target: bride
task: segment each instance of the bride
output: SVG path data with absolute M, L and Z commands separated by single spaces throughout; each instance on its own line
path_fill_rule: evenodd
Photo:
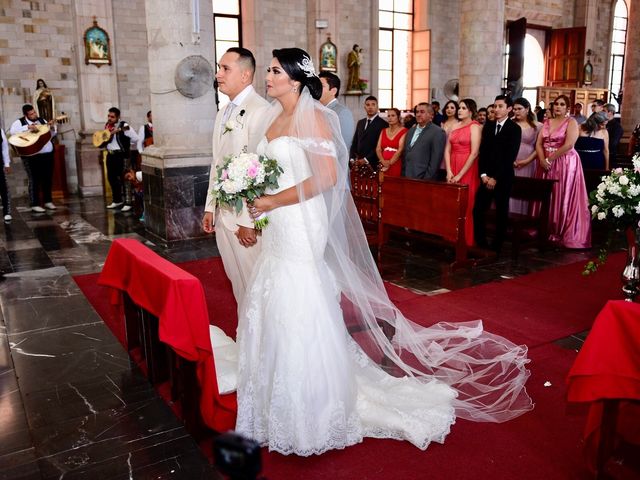
M 278 188 L 256 200 L 250 209 L 254 218 L 268 211 L 269 223 L 263 232 L 263 247 L 239 311 L 238 340 L 238 406 L 237 431 L 282 454 L 311 455 L 356 444 L 366 437 L 405 439 L 424 450 L 433 441 L 442 443 L 457 417 L 478 421 L 504 422 L 533 408 L 524 386 L 528 377 L 526 347 L 514 345 L 506 339 L 483 332 L 481 321 L 458 324 L 439 323 L 428 328 L 409 322 L 389 300 L 371 254 L 348 187 L 348 154 L 340 133 L 337 116 L 318 102 L 322 87 L 309 55 L 299 48 L 275 49 L 266 79 L 267 92 L 274 100 L 265 124 L 267 133 L 258 146 L 258 153 L 277 160 L 283 169 Z M 396 332 L 392 341 L 384 335 L 382 326 L 392 326 Z

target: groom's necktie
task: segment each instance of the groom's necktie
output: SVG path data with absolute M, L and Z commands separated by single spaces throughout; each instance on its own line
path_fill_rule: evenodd
M 500 133 L 502 126 L 501 124 L 497 124 L 495 135 L 497 136 Z
M 223 113 L 222 124 L 223 125 L 228 121 L 230 116 L 232 112 L 235 107 L 235 103 L 231 102 L 229 103 L 228 103 Z

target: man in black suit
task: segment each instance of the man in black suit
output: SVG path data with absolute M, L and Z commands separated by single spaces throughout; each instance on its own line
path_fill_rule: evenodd
M 479 156 L 479 169 L 481 180 L 481 185 L 477 192 L 473 211 L 474 229 L 474 235 L 477 245 L 484 248 L 488 247 L 486 237 L 486 212 L 494 199 L 496 206 L 496 234 L 492 248 L 499 254 L 505 237 L 507 226 L 510 194 L 514 176 L 513 164 L 517 156 L 521 141 L 521 128 L 508 118 L 514 104 L 510 96 L 500 95 L 495 98 L 495 120 L 486 122 L 483 128 Z
M 388 123 L 379 116 L 378 103 L 376 96 L 368 96 L 365 101 L 364 107 L 367 117 L 358 121 L 350 150 L 350 159 L 354 160 L 357 164 L 368 163 L 376 170 L 379 161 L 376 154 L 376 148 L 379 136 L 382 130 L 388 127 Z

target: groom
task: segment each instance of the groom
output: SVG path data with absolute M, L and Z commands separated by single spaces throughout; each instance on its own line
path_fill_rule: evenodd
M 234 47 L 227 50 L 219 61 L 216 76 L 220 91 L 230 97 L 230 102 L 216 114 L 213 135 L 213 158 L 202 226 L 205 233 L 216 233 L 216 241 L 223 263 L 225 271 L 231 282 L 236 302 L 240 305 L 260 248 L 253 222 L 245 207 L 238 215 L 233 208 L 217 205 L 211 193 L 212 188 L 217 178 L 217 167 L 222 165 L 225 156 L 240 154 L 243 150 L 254 153 L 263 133 L 264 113 L 269 105 L 267 101 L 258 95 L 252 86 L 256 65 L 254 55 L 245 48 Z

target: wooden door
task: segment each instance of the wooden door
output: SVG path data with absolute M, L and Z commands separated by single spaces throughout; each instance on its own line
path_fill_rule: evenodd
M 586 27 L 578 27 L 574 28 L 556 29 L 551 31 L 547 59 L 547 86 L 557 86 L 576 87 L 580 86 L 582 79 L 582 72 L 584 59 Z
M 523 83 L 524 53 L 525 38 L 527 26 L 526 18 L 523 17 L 508 24 L 507 42 L 509 46 L 509 50 L 507 74 L 507 88 L 512 98 L 522 97 Z

